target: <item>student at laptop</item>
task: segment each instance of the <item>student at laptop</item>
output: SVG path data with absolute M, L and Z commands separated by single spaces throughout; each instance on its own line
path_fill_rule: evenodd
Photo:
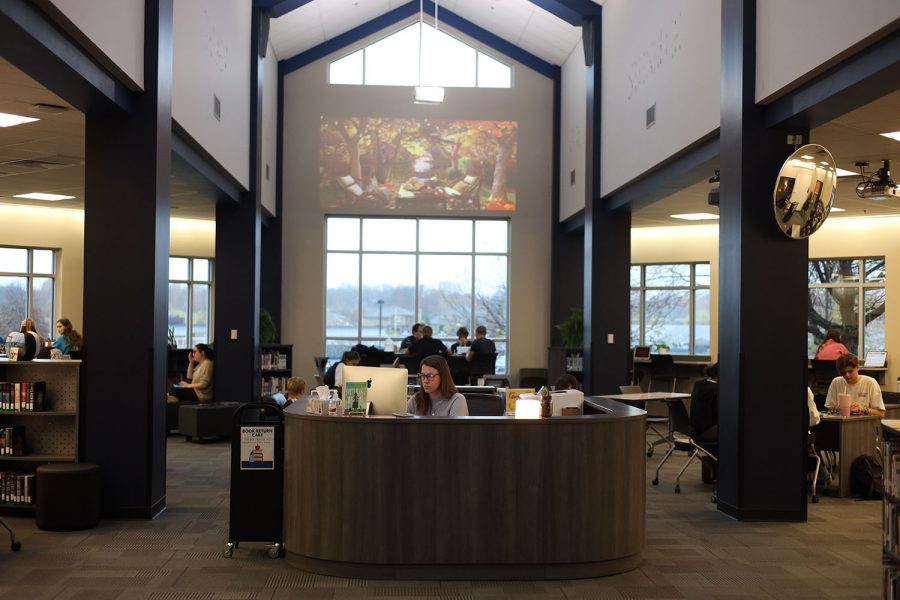
M 828 390 L 825 405 L 830 411 L 837 411 L 839 407 L 839 394 L 848 393 L 851 398 L 850 413 L 875 415 L 882 419 L 885 414 L 885 408 L 880 387 L 874 378 L 859 374 L 859 360 L 857 356 L 847 353 L 837 359 L 836 365 L 839 376 L 833 379 Z
M 451 375 L 447 361 L 442 356 L 432 355 L 421 360 L 419 377 L 421 384 L 420 390 L 408 400 L 407 411 L 416 415 L 446 417 L 469 416 L 467 402 L 464 396 L 458 392 Z
M 400 352 L 408 352 L 411 345 L 416 341 L 422 338 L 422 334 L 421 330 L 424 325 L 418 322 L 413 324 L 410 335 L 403 339 L 400 346 Z
M 818 348 L 814 359 L 823 360 L 836 360 L 843 354 L 849 353 L 847 347 L 841 343 L 841 331 L 835 328 L 831 328 L 827 333 L 824 341 Z
M 473 359 L 475 354 L 496 354 L 496 348 L 494 342 L 486 337 L 486 327 L 480 324 L 476 329 L 476 339 L 473 341 L 467 354 L 467 360 L 471 362 Z
M 433 330 L 431 326 L 425 325 L 421 328 L 421 338 L 415 341 L 409 348 L 408 353 L 420 357 L 426 357 L 432 355 L 439 355 L 444 356 L 448 354 L 447 348 L 442 341 L 433 338 Z
M 454 355 L 458 353 L 457 349 L 461 347 L 465 349 L 469 347 L 469 338 L 468 340 L 469 333 L 466 327 L 460 327 L 456 333 L 458 340 L 457 342 L 452 344 L 450 350 L 450 354 Z

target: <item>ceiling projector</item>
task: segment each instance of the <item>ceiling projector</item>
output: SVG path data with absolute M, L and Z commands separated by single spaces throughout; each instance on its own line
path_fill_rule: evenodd
M 890 175 L 890 160 L 884 160 L 882 168 L 873 173 L 866 173 L 865 169 L 870 164 L 867 162 L 857 162 L 856 166 L 860 168 L 861 172 L 862 180 L 856 187 L 856 192 L 859 198 L 874 200 L 884 200 L 900 198 L 900 192 Z

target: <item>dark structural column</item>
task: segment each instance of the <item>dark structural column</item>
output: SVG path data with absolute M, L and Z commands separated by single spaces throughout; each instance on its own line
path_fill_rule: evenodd
M 147 0 L 145 4 L 145 91 L 135 94 L 132 112 L 93 110 L 86 114 L 84 319 L 85 344 L 83 425 L 83 458 L 100 465 L 104 516 L 152 518 L 165 507 L 165 401 L 169 234 L 172 53 L 172 0 Z
M 585 187 L 584 262 L 584 361 L 583 386 L 586 394 L 618 392 L 618 386 L 627 383 L 627 354 L 630 330 L 629 276 L 630 260 L 630 213 L 624 210 L 607 211 L 600 198 L 601 72 L 601 15 L 585 21 L 582 26 L 587 68 L 586 94 L 587 98 Z M 613 342 L 608 342 L 611 334 Z
M 260 192 L 262 127 L 261 118 L 264 57 L 268 34 L 269 13 L 254 7 L 252 15 L 251 43 L 250 138 L 248 142 L 250 146 L 249 191 L 242 196 L 240 203 L 220 202 L 216 205 L 216 258 L 215 269 L 216 291 L 215 347 L 216 357 L 215 384 L 217 401 L 249 402 L 260 395 L 259 344 L 261 227 L 261 196 Z
M 764 128 L 763 108 L 755 104 L 755 80 L 756 0 L 724 0 L 722 4 L 721 164 L 719 258 L 719 354 L 720 364 L 718 510 L 739 519 L 782 520 L 806 520 L 806 480 L 805 435 L 807 427 L 806 400 L 807 242 L 788 239 L 774 221 L 772 193 L 780 166 L 793 149 L 786 142 L 787 131 Z

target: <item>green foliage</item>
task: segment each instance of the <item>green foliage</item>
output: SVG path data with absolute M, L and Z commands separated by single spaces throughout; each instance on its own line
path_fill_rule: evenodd
M 574 307 L 570 309 L 568 317 L 562 322 L 554 326 L 559 331 L 564 343 L 567 348 L 582 348 L 584 344 L 583 334 L 584 326 L 584 312 L 582 307 Z
M 260 309 L 260 318 L 259 329 L 260 343 L 265 344 L 272 344 L 277 342 L 277 330 L 271 314 L 265 309 Z

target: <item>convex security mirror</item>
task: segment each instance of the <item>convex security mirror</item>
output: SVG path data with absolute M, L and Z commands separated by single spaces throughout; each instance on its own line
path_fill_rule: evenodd
M 809 237 L 823 224 L 831 209 L 835 194 L 837 179 L 834 160 L 830 152 L 822 146 L 815 144 L 808 144 L 797 149 L 784 163 L 780 170 L 773 195 L 775 217 L 778 225 L 785 234 L 794 239 L 803 239 Z

